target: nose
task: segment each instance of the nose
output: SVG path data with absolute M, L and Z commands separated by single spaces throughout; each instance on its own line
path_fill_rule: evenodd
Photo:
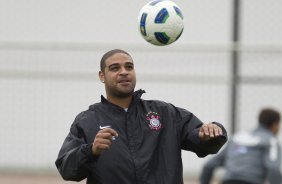
M 124 67 L 121 67 L 120 75 L 127 75 L 128 74 L 128 70 Z

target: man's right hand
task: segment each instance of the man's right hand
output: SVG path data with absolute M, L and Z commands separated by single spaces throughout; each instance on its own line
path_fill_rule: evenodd
M 111 145 L 113 138 L 114 137 L 118 137 L 118 134 L 114 129 L 110 128 L 106 128 L 101 130 L 96 134 L 93 144 L 92 142 L 92 153 L 95 155 L 100 155 L 102 151 L 109 149 Z

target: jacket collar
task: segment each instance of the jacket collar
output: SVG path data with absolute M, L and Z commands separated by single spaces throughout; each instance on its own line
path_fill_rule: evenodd
M 146 92 L 145 91 L 141 89 L 138 90 L 134 92 L 133 93 L 133 98 L 131 103 L 129 107 L 131 106 L 141 99 L 142 94 Z M 115 106 L 117 106 L 111 103 L 102 95 L 101 96 L 101 102 L 104 104 L 111 104 Z

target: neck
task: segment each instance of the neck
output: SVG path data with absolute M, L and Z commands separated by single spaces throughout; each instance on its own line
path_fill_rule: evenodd
M 130 95 L 130 96 L 122 98 L 118 98 L 114 97 L 114 98 L 110 96 L 107 96 L 107 100 L 112 103 L 123 108 L 128 108 L 132 100 L 132 95 Z

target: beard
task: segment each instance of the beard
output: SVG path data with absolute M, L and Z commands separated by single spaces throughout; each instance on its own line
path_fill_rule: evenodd
M 126 98 L 132 95 L 134 91 L 134 90 L 126 92 L 120 91 L 114 91 L 116 92 L 112 93 L 112 97 L 113 96 L 117 98 Z
M 131 87 L 130 85 L 128 88 L 121 88 L 116 86 L 114 87 L 107 88 L 108 94 L 113 97 L 116 98 L 123 99 L 121 98 L 126 98 L 132 96 L 133 92 L 134 92 L 135 84 L 134 82 Z

